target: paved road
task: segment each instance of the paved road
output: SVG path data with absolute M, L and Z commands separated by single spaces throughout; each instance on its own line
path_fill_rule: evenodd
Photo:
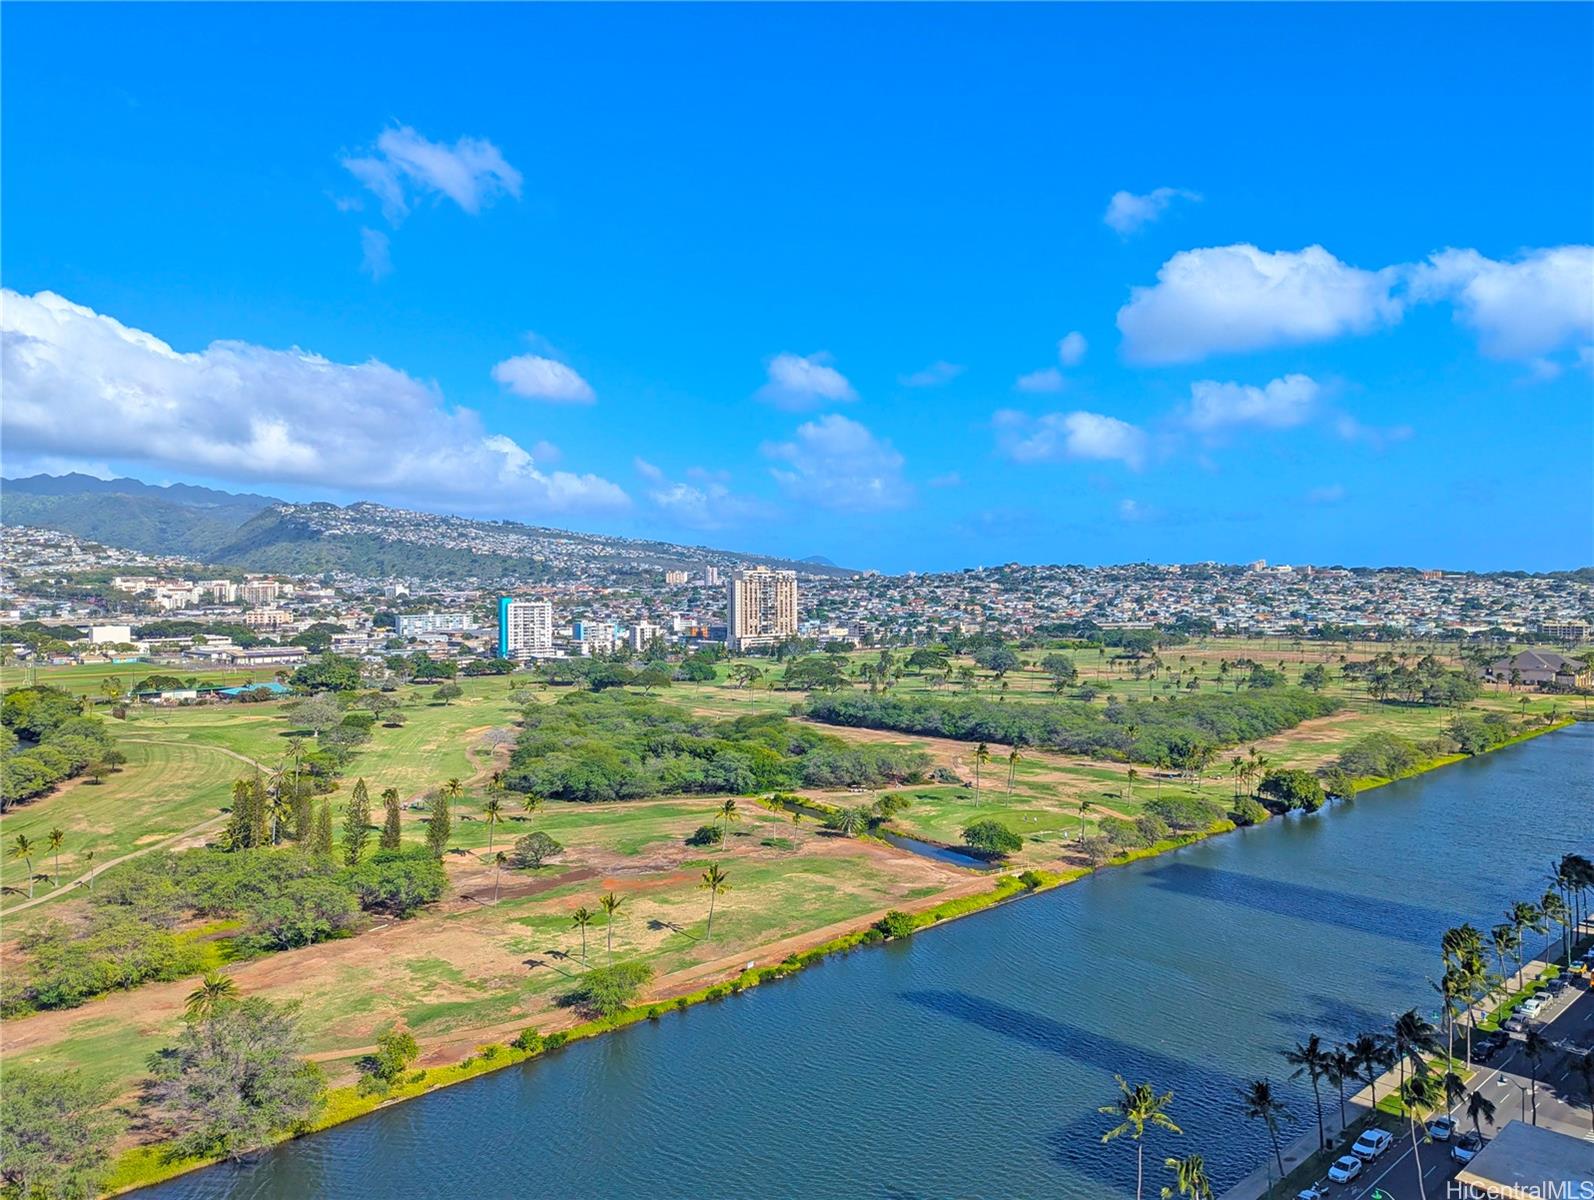
M 1558 1049 L 1547 1057 L 1538 1087 L 1538 1124 L 1594 1140 L 1590 1132 L 1588 1101 L 1571 1069 L 1571 1057 L 1594 1047 L 1594 993 L 1582 982 L 1576 982 L 1545 1011 L 1543 1032 Z M 1394 1200 L 1440 1200 L 1449 1194 L 1446 1185 L 1462 1168 L 1451 1158 L 1447 1144 L 1423 1141 L 1419 1130 L 1419 1146 L 1415 1154 L 1409 1135 L 1400 1136 L 1383 1157 L 1370 1165 L 1360 1178 L 1345 1186 L 1327 1185 L 1332 1200 L 1365 1200 L 1378 1188 Z M 1513 1035 L 1513 1042 L 1472 1081 L 1496 1106 L 1496 1127 L 1523 1117 L 1523 1089 L 1532 1089 L 1520 1035 Z M 1463 1128 L 1468 1128 L 1464 1104 L 1451 1113 Z M 1532 1099 L 1527 1100 L 1527 1119 L 1533 1118 Z M 1485 1124 L 1485 1137 L 1493 1131 Z

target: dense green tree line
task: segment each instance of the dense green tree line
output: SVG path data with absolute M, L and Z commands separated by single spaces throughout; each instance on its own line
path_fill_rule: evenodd
M 898 746 L 858 746 L 775 715 L 746 716 L 732 720 L 707 719 L 645 696 L 609 691 L 573 694 L 552 705 L 533 704 L 526 709 L 522 729 L 504 781 L 509 789 L 544 797 L 582 801 L 606 801 L 678 793 L 744 794 L 797 787 L 887 786 L 920 779 L 930 763 L 924 752 Z
M 46 686 L 10 688 L 0 703 L 0 755 L 5 759 L 0 774 L 0 811 L 48 792 L 58 783 L 86 772 L 97 778 L 125 759 L 101 720 L 81 713 L 81 701 L 63 690 Z
M 1012 703 L 973 698 L 901 697 L 858 695 L 818 696 L 809 703 L 809 716 L 826 723 L 1009 745 L 1029 745 L 1093 757 L 1162 764 L 1189 770 L 1204 766 L 1217 747 L 1259 739 L 1336 711 L 1336 702 L 1301 689 L 1278 687 L 1233 694 L 1214 693 L 1159 702 L 1139 701 L 1108 704 L 1105 708 L 1081 702 Z

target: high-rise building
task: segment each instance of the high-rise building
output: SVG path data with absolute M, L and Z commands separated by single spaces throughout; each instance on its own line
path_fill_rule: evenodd
M 794 571 L 774 571 L 761 566 L 734 572 L 727 586 L 727 643 L 732 650 L 739 651 L 755 647 L 776 645 L 796 635 L 798 624 L 798 605 L 796 576 Z
M 238 596 L 244 602 L 251 605 L 262 605 L 274 603 L 278 599 L 281 592 L 281 586 L 278 581 L 270 579 L 248 579 L 238 588 Z
M 706 565 L 704 568 L 704 583 L 708 586 L 719 586 L 722 582 L 722 576 L 719 567 L 712 565 Z
M 615 623 L 611 621 L 594 621 L 589 619 L 572 621 L 572 637 L 581 654 L 588 656 L 596 654 L 612 654 L 617 645 L 617 632 Z
M 664 583 L 671 586 L 685 584 L 690 581 L 690 576 L 689 572 L 682 570 L 668 570 L 664 572 Z
M 628 643 L 631 649 L 638 652 L 645 650 L 654 640 L 662 637 L 663 631 L 660 626 L 644 621 L 636 621 L 631 625 L 628 635 Z
M 549 654 L 553 647 L 553 621 L 552 606 L 548 601 L 520 600 L 504 596 L 499 599 L 499 630 L 498 651 L 501 658 L 512 659 Z

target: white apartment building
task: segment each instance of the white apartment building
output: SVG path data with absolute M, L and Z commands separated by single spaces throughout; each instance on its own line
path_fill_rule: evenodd
M 682 570 L 668 570 L 664 572 L 664 581 L 666 585 L 681 585 L 689 582 L 690 576 L 689 572 Z
M 261 579 L 248 579 L 238 589 L 238 597 L 247 604 L 256 605 L 272 604 L 279 598 L 281 587 L 277 580 Z
M 704 568 L 704 582 L 706 586 L 719 586 L 723 583 L 721 571 L 719 567 L 712 565 L 706 565 Z
M 250 628 L 272 630 L 281 628 L 292 624 L 294 617 L 286 610 L 273 607 L 265 607 L 250 610 L 241 615 L 243 623 Z
M 463 631 L 468 628 L 468 615 L 463 612 L 427 612 L 412 614 L 400 614 L 395 619 L 396 633 L 402 637 L 414 637 L 431 633 Z
M 618 636 L 615 624 L 610 621 L 577 620 L 572 623 L 572 636 L 582 655 L 611 654 L 617 646 Z
M 510 659 L 551 654 L 553 647 L 553 616 L 552 605 L 546 601 L 515 599 L 504 595 L 499 601 L 499 633 L 498 648 L 500 657 Z
M 643 621 L 637 621 L 630 627 L 628 635 L 628 643 L 631 649 L 638 652 L 645 650 L 654 640 L 663 637 L 663 629 L 658 625 Z
M 774 571 L 761 566 L 734 572 L 727 586 L 727 645 L 734 651 L 777 644 L 796 635 L 798 627 L 798 601 L 796 576 L 794 571 Z

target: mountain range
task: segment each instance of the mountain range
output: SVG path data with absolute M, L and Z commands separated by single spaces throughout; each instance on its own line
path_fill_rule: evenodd
M 348 572 L 356 575 L 452 581 L 501 579 L 624 581 L 664 570 L 760 564 L 818 575 L 851 574 L 818 555 L 801 561 L 667 542 L 569 531 L 508 521 L 476 519 L 399 509 L 368 502 L 340 506 L 328 503 L 294 503 L 259 494 L 238 494 L 186 484 L 152 485 L 132 478 L 104 479 L 81 474 L 39 475 L 0 481 L 0 515 L 6 523 L 57 530 L 107 545 L 151 553 L 181 555 L 205 564 L 290 573 Z

